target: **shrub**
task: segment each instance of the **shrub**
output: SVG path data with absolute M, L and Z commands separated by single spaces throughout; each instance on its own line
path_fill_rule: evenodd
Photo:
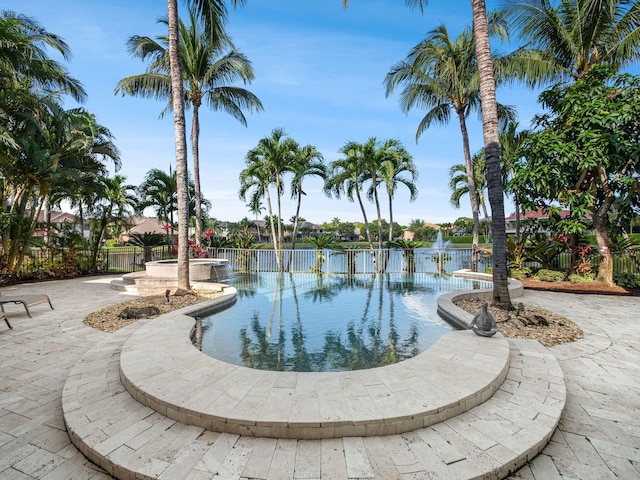
M 637 275 L 632 273 L 624 272 L 614 274 L 613 279 L 615 284 L 622 287 L 629 288 L 636 288 L 640 287 L 640 280 Z
M 531 269 L 527 267 L 524 267 L 520 269 L 510 269 L 509 272 L 509 276 L 514 279 L 520 280 L 529 277 L 531 274 Z
M 568 278 L 569 281 L 574 284 L 588 283 L 593 281 L 594 279 L 594 275 L 592 274 L 585 275 L 577 274 L 571 274 Z
M 565 276 L 563 272 L 545 269 L 540 269 L 534 276 L 535 279 L 539 281 L 554 282 L 559 282 L 564 280 Z
M 488 266 L 484 268 L 484 273 L 487 274 L 492 275 L 493 271 L 493 267 L 489 266 Z

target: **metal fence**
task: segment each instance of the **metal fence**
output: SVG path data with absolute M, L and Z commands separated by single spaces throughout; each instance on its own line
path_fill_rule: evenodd
M 374 261 L 388 273 L 444 273 L 471 267 L 471 249 L 445 249 L 419 248 L 412 250 L 387 249 L 375 250 L 373 257 L 369 249 L 339 250 L 317 250 L 311 249 L 283 250 L 280 254 L 280 261 L 283 271 L 301 273 L 376 273 Z M 270 250 L 223 248 L 212 248 L 208 251 L 211 257 L 226 259 L 234 272 L 278 272 L 278 264 L 275 252 Z M 481 271 L 490 264 L 490 258 L 482 258 L 480 264 Z
M 91 251 L 33 250 L 28 253 L 19 269 L 9 270 L 0 268 L 0 272 L 5 279 L 15 278 L 20 280 L 50 278 L 59 278 L 92 273 L 124 273 L 144 270 L 145 262 L 172 258 L 173 253 L 167 246 L 151 247 L 132 247 L 103 248 L 99 250 L 94 263 Z M 426 247 L 412 250 L 386 249 L 374 251 L 376 262 L 388 273 L 448 273 L 471 266 L 471 248 L 432 248 Z M 280 253 L 282 271 L 303 273 L 375 273 L 376 269 L 369 249 L 328 250 L 298 249 L 294 250 L 284 250 Z M 209 248 L 208 253 L 210 257 L 227 259 L 233 272 L 278 272 L 275 251 L 267 249 Z M 614 273 L 640 274 L 640 251 L 631 250 L 623 254 L 614 254 Z M 568 272 L 570 266 L 570 256 L 564 252 L 553 261 L 552 268 Z M 480 257 L 479 271 L 483 272 L 486 266 L 491 266 L 491 257 Z M 598 268 L 601 257 L 596 253 L 589 256 L 594 272 Z M 541 265 L 531 264 L 528 266 L 537 267 Z

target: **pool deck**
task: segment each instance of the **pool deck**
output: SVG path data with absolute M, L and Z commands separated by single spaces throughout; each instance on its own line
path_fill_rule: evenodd
M 136 401 L 121 384 L 121 355 L 130 339 L 153 321 L 143 321 L 111 335 L 83 326 L 83 317 L 100 307 L 132 298 L 109 288 L 110 276 L 14 286 L 3 290 L 4 294 L 47 293 L 57 310 L 34 308 L 32 319 L 18 309 L 6 308 L 15 329 L 0 329 L 2 368 L 0 375 L 0 478 L 87 479 L 110 478 L 106 472 L 92 464 L 72 445 L 63 422 L 62 398 L 72 402 L 72 389 L 82 402 L 70 406 L 69 413 L 82 411 L 71 434 L 87 456 L 119 478 L 385 478 L 502 478 L 516 467 L 515 458 L 530 458 L 521 445 L 534 442 L 536 434 L 544 440 L 557 412 L 560 421 L 549 445 L 514 475 L 518 478 L 640 478 L 640 376 L 637 367 L 640 357 L 640 299 L 596 296 L 581 296 L 526 291 L 521 301 L 540 305 L 571 318 L 585 330 L 585 340 L 547 349 L 532 341 L 507 341 L 511 352 L 507 377 L 490 399 L 451 419 L 401 434 L 344 437 L 313 440 L 257 437 L 217 432 L 175 421 Z M 566 405 L 560 418 L 557 406 L 563 403 L 566 381 Z

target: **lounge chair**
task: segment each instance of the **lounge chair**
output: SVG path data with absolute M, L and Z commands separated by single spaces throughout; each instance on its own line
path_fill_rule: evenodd
M 30 307 L 43 303 L 48 303 L 51 309 L 54 309 L 48 296 L 44 294 L 33 294 L 10 296 L 2 296 L 0 292 L 0 308 L 3 314 L 5 313 L 4 304 L 11 303 L 18 304 L 22 304 L 24 307 L 28 316 L 32 318 L 29 308 Z M 10 323 L 7 321 L 5 315 L 5 322 Z
M 13 328 L 8 319 L 4 313 L 3 313 L 1 314 L 0 315 L 0 320 L 4 320 L 9 328 L 11 329 Z

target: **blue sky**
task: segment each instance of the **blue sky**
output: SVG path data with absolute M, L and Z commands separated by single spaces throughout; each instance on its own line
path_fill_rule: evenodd
M 237 195 L 239 173 L 244 167 L 245 153 L 279 126 L 300 144 L 312 144 L 323 154 L 327 163 L 339 157 L 338 150 L 348 141 L 364 142 L 370 137 L 400 139 L 412 155 L 419 171 L 419 198 L 410 204 L 406 189 L 397 191 L 394 203 L 394 219 L 404 225 L 417 218 L 436 223 L 453 221 L 459 216 L 471 216 L 466 197 L 457 211 L 449 203 L 448 172 L 450 165 L 463 162 L 460 128 L 455 115 L 448 126 L 430 128 L 416 144 L 415 131 L 424 111 L 412 111 L 408 116 L 399 108 L 397 95 L 385 96 L 383 78 L 391 66 L 398 61 L 433 28 L 442 22 L 454 37 L 471 21 L 471 1 L 430 2 L 423 15 L 409 8 L 400 0 L 352 0 L 348 9 L 342 9 L 340 0 L 248 0 L 244 7 L 231 11 L 228 29 L 237 47 L 253 62 L 256 78 L 248 88 L 262 100 L 266 111 L 248 116 L 247 129 L 227 114 L 201 109 L 201 175 L 204 196 L 212 202 L 211 217 L 234 221 L 251 214 Z M 175 161 L 172 117 L 158 118 L 165 103 L 147 99 L 114 96 L 114 87 L 120 78 L 144 72 L 145 64 L 128 56 L 124 43 L 132 35 L 155 36 L 164 33 L 155 21 L 166 13 L 166 2 L 155 0 L 92 2 L 76 0 L 7 0 L 1 7 L 34 17 L 46 29 L 63 37 L 74 54 L 67 66 L 71 74 L 82 82 L 89 95 L 84 107 L 98 116 L 98 121 L 112 131 L 122 155 L 122 172 L 131 184 L 140 184 L 149 168 L 168 169 Z M 359 207 L 345 200 L 326 199 L 320 181 L 308 180 L 300 215 L 317 224 L 338 217 L 343 221 L 362 221 Z M 533 115 L 539 111 L 535 92 L 522 88 L 498 90 L 498 101 L 517 107 L 522 128 L 527 128 Z M 481 121 L 474 115 L 468 119 L 472 153 L 482 147 Z M 294 213 L 295 204 L 285 192 L 282 217 L 288 220 Z M 372 204 L 368 206 L 369 219 L 376 215 Z M 506 215 L 514 209 L 507 201 Z M 503 52 L 508 48 L 494 45 Z

